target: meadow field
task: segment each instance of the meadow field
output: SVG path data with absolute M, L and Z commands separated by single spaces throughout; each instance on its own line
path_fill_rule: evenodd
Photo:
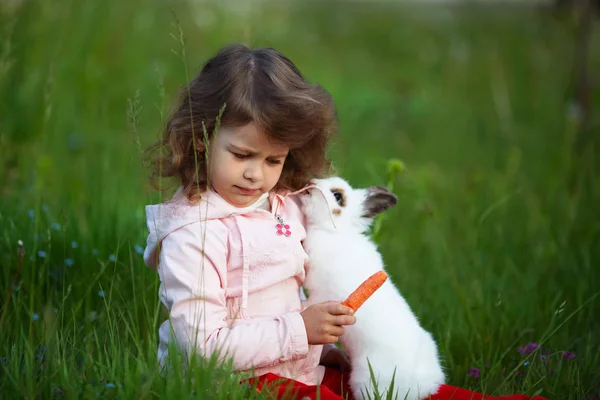
M 550 399 L 600 399 L 600 196 L 598 145 L 600 90 L 592 91 L 590 138 L 582 149 L 574 147 L 582 116 L 573 97 L 574 26 L 569 16 L 530 6 L 421 6 L 384 2 L 157 1 L 13 1 L 0 2 L 0 398 L 129 398 L 226 399 L 261 398 L 239 384 L 227 368 L 202 361 L 187 374 L 180 368 L 169 378 L 160 377 L 156 356 L 158 325 L 166 318 L 158 299 L 158 277 L 141 260 L 147 234 L 144 207 L 165 198 L 150 188 L 142 151 L 158 138 L 178 88 L 198 72 L 204 60 L 225 44 L 240 41 L 255 47 L 273 46 L 290 57 L 310 81 L 321 83 L 333 94 L 342 127 L 329 152 L 337 172 L 356 186 L 391 185 L 399 198 L 398 205 L 384 215 L 376 238 L 393 279 L 423 324 L 438 341 L 448 383 L 495 395 L 514 393 L 539 394 Z M 588 69 L 600 87 L 600 32 L 596 18 Z M 394 172 L 400 161 L 406 169 Z

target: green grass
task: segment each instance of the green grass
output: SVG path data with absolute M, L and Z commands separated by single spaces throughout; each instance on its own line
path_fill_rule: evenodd
M 0 398 L 69 398 L 245 398 L 252 395 L 224 370 L 204 361 L 188 375 L 178 368 L 173 379 L 160 378 L 156 360 L 157 326 L 165 318 L 157 299 L 157 275 L 144 266 L 139 250 L 145 243 L 144 205 L 161 200 L 149 187 L 137 143 L 144 147 L 156 139 L 177 87 L 185 82 L 185 66 L 194 75 L 204 59 L 232 40 L 274 46 L 289 55 L 310 80 L 324 84 L 336 98 L 342 128 L 330 151 L 338 172 L 356 186 L 386 184 L 386 164 L 392 157 L 402 159 L 408 168 L 393 182 L 400 204 L 386 214 L 377 238 L 392 277 L 424 325 L 438 340 L 449 383 L 492 394 L 537 393 L 552 399 L 581 399 L 600 394 L 600 299 L 600 241 L 597 142 L 591 141 L 583 155 L 570 151 L 577 125 L 570 100 L 573 23 L 538 9 L 491 10 L 486 8 L 401 7 L 390 3 L 280 3 L 254 6 L 175 3 L 133 1 L 109 3 L 92 0 L 55 3 L 31 0 L 12 10 L 5 1 L 0 6 L 0 302 L 4 318 L 0 323 Z M 599 40 L 597 22 L 589 71 L 600 71 Z M 545 348 L 525 358 L 516 350 L 532 341 Z M 177 39 L 176 15 L 185 37 L 185 58 Z M 24 241 L 24 257 L 19 265 L 18 240 Z M 468 374 L 470 368 L 481 368 L 479 379 Z M 592 104 L 598 109 L 600 94 L 595 89 Z M 574 359 L 563 358 L 562 351 L 578 354 Z M 597 114 L 591 126 L 597 132 L 600 125 Z

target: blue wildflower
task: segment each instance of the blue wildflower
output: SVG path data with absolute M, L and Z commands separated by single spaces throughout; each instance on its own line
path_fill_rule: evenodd
M 18 292 L 19 288 L 20 287 L 16 284 L 12 284 L 14 285 L 12 286 L 14 291 L 17 292 Z
M 57 313 L 58 309 L 57 308 L 53 308 L 52 311 L 55 313 Z
M 112 255 L 109 255 L 109 259 L 111 262 L 115 262 L 116 260 L 116 256 L 114 254 L 110 254 Z
M 142 246 L 138 245 L 135 245 L 135 250 L 139 255 L 143 254 L 144 250 Z
M 93 255 L 97 255 L 96 256 L 99 254 L 99 250 L 97 249 L 93 249 L 92 251 Z
M 101 291 L 98 291 L 98 296 L 103 297 L 104 297 L 105 294 L 103 290 L 99 290 Z
M 42 346 L 40 346 L 36 347 L 36 350 L 35 359 L 40 360 L 43 362 L 45 360 L 45 356 L 46 346 L 44 345 Z
M 38 253 L 38 257 L 43 258 L 44 258 L 48 255 L 47 254 L 45 251 L 41 250 L 39 250 Z
M 65 261 L 65 265 L 69 267 L 73 265 L 74 264 L 74 260 L 71 258 L 66 258 Z
M 56 231 L 60 231 L 61 227 L 60 223 L 54 222 L 51 224 L 51 228 Z
M 37 313 L 33 313 L 32 318 L 34 321 L 38 321 L 39 319 L 39 315 Z
M 80 150 L 82 147 L 83 141 L 81 135 L 77 133 L 70 133 L 67 137 L 66 143 L 68 150 L 72 152 L 76 152 Z
M 525 361 L 527 362 L 523 362 L 525 363 L 522 365 L 527 366 L 531 363 L 529 361 Z
M 51 392 L 52 396 L 52 398 L 64 398 L 64 389 L 63 389 L 60 387 L 53 387 Z
M 71 247 L 74 248 L 74 249 L 78 247 L 78 243 L 76 241 L 72 241 L 71 243 Z
M 107 385 L 104 385 L 108 388 L 114 388 L 117 386 L 113 383 L 109 383 L 111 382 L 105 384 Z
M 29 209 L 27 212 L 27 214 L 28 214 L 30 218 L 34 218 L 35 213 L 33 209 Z
M 64 269 L 62 268 L 53 268 L 50 272 L 50 276 L 56 280 L 57 281 L 58 281 L 62 280 L 64 273 Z

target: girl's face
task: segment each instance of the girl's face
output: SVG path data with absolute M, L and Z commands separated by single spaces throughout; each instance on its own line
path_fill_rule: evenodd
M 275 145 L 259 130 L 255 124 L 250 123 L 241 127 L 231 128 L 221 127 L 209 144 L 209 177 L 210 183 L 216 192 L 228 202 L 237 207 L 245 207 L 251 205 L 263 194 L 270 191 L 277 183 L 280 177 L 285 160 L 289 152 L 289 148 Z

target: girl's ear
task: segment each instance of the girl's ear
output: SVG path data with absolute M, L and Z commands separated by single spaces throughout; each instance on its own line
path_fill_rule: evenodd
M 368 192 L 365 200 L 363 204 L 363 213 L 362 217 L 367 218 L 373 218 L 397 204 L 397 196 L 391 192 L 386 187 L 380 186 L 372 186 L 367 189 Z
M 205 151 L 205 146 L 203 142 L 199 140 L 196 140 L 195 143 L 193 141 L 192 144 L 193 147 L 197 153 L 204 153 Z

